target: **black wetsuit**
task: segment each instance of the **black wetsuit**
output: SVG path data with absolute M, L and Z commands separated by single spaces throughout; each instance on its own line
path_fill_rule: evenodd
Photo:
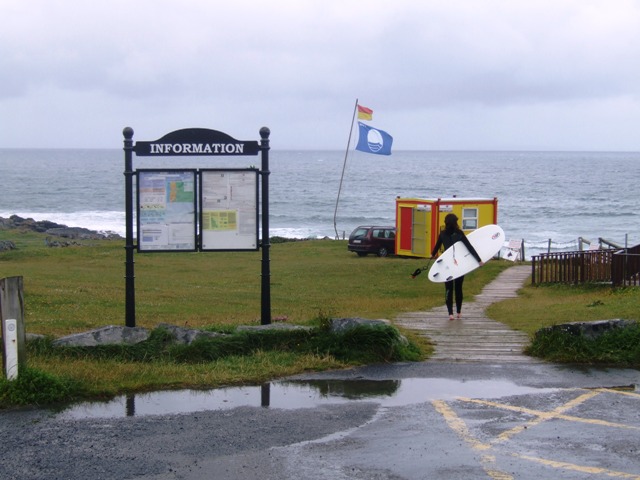
M 432 251 L 432 257 L 434 257 L 443 245 L 446 250 L 459 241 L 462 241 L 469 251 L 476 259 L 479 263 L 482 261 L 480 257 L 465 235 L 461 230 L 457 230 L 449 231 L 445 229 L 441 232 L 435 245 Z M 455 291 L 456 313 L 460 314 L 463 300 L 463 289 L 464 275 L 451 281 L 445 282 L 445 302 L 449 315 L 453 315 L 453 299 Z

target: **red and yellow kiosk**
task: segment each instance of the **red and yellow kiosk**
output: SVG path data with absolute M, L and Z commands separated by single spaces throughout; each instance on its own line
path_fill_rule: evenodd
M 459 197 L 431 199 L 409 198 L 398 198 L 396 200 L 396 255 L 429 258 L 440 232 L 444 227 L 444 219 L 447 214 L 454 213 L 458 217 L 461 228 L 466 234 L 480 227 L 491 224 L 497 224 L 497 216 L 498 202 L 497 198 L 463 198 Z

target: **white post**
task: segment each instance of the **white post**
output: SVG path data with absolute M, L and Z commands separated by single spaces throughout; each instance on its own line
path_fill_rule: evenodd
M 4 331 L 6 335 L 5 344 L 5 370 L 6 378 L 11 381 L 17 379 L 18 375 L 18 336 L 17 319 L 7 319 L 4 321 L 5 325 Z
M 2 331 L 2 356 L 4 365 L 4 369 L 8 379 L 15 379 L 18 374 L 18 365 L 23 369 L 26 365 L 27 361 L 26 356 L 26 338 L 24 320 L 24 308 L 23 279 L 20 275 L 15 277 L 0 278 L 0 327 Z

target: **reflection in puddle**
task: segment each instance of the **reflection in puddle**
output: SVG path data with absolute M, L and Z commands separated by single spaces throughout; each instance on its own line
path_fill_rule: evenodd
M 437 399 L 445 400 L 460 397 L 483 398 L 495 398 L 512 395 L 549 392 L 555 390 L 525 387 L 503 380 L 462 381 L 437 378 L 411 378 L 400 380 L 335 380 L 285 381 L 257 386 L 234 387 L 209 390 L 191 390 L 165 391 L 117 397 L 109 402 L 90 402 L 74 405 L 58 414 L 57 418 L 68 419 L 91 418 L 114 418 L 118 417 L 174 414 L 231 409 L 244 406 L 284 409 L 312 408 L 320 405 L 362 401 L 372 401 L 385 406 L 398 406 L 421 403 Z

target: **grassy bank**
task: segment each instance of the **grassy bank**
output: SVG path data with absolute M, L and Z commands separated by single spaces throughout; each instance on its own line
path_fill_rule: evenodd
M 515 329 L 521 330 L 533 335 L 538 329 L 548 326 L 571 322 L 601 320 L 606 319 L 619 318 L 640 320 L 640 288 L 629 288 L 613 289 L 607 285 L 567 285 L 553 284 L 537 286 L 526 284 L 524 288 L 520 290 L 518 298 L 504 301 L 490 306 L 487 312 L 491 317 L 508 325 Z
M 107 398 L 120 393 L 172 388 L 198 388 L 247 383 L 263 383 L 273 378 L 309 370 L 325 370 L 329 368 L 342 368 L 349 365 L 419 360 L 424 356 L 416 344 L 401 341 L 399 332 L 392 326 L 360 326 L 337 335 L 322 327 L 293 330 L 247 331 L 223 334 L 210 338 L 201 338 L 189 345 L 175 344 L 170 332 L 162 327 L 153 330 L 148 340 L 134 345 L 106 345 L 95 347 L 54 347 L 50 337 L 28 342 L 29 369 L 21 371 L 17 382 L 0 381 L 0 406 L 53 403 L 85 398 Z
M 108 396 L 118 393 L 164 388 L 203 387 L 257 382 L 310 370 L 335 369 L 374 361 L 413 360 L 428 356 L 430 345 L 406 332 L 415 348 L 386 357 L 379 352 L 385 348 L 380 342 L 365 343 L 369 356 L 352 348 L 343 349 L 341 354 L 335 347 L 345 339 L 309 339 L 300 342 L 301 348 L 259 348 L 215 358 L 196 358 L 195 352 L 187 352 L 182 362 L 161 352 L 144 362 L 124 356 L 59 355 L 46 348 L 31 350 L 28 364 L 37 380 L 43 374 L 72 387 L 77 395 Z M 395 258 L 360 257 L 348 252 L 344 241 L 315 240 L 274 244 L 271 248 L 271 273 L 272 315 L 274 320 L 319 328 L 324 320 L 331 317 L 393 318 L 401 312 L 421 310 L 441 305 L 443 301 L 443 286 L 428 282 L 425 275 L 412 279 L 410 274 L 426 260 Z M 81 246 L 54 248 L 45 246 L 44 236 L 30 232 L 0 231 L 0 240 L 11 240 L 18 248 L 0 253 L 0 277 L 23 276 L 25 292 L 25 321 L 28 332 L 57 337 L 112 324 L 124 325 L 124 245 L 122 241 L 87 241 Z M 216 253 L 136 254 L 136 291 L 137 325 L 151 329 L 162 323 L 230 332 L 238 325 L 256 325 L 260 323 L 261 252 L 220 252 Z M 464 292 L 469 296 L 476 294 L 502 270 L 510 266 L 507 262 L 493 261 L 467 277 Z M 70 387 L 59 387 L 57 391 L 68 392 Z
M 18 383 L 0 380 L 0 407 L 84 398 L 108 397 L 121 393 L 185 387 L 200 388 L 259 382 L 302 372 L 344 368 L 365 363 L 424 359 L 432 350 L 428 342 L 407 331 L 410 344 L 405 350 L 392 350 L 384 339 L 394 334 L 390 330 L 377 337 L 365 330 L 350 338 L 331 336 L 321 328 L 326 319 L 334 317 L 394 318 L 402 312 L 425 310 L 443 304 L 443 285 L 429 282 L 424 274 L 412 280 L 411 272 L 427 263 L 424 259 L 360 257 L 348 252 L 344 241 L 319 240 L 279 243 L 271 245 L 271 298 L 273 322 L 310 326 L 313 334 L 301 339 L 294 333 L 277 333 L 268 345 L 249 335 L 231 335 L 231 345 L 197 345 L 191 349 L 175 349 L 155 339 L 139 349 L 67 350 L 52 349 L 50 339 L 108 325 L 124 325 L 124 244 L 121 240 L 84 241 L 79 245 L 57 248 L 45 246 L 45 236 L 36 233 L 0 230 L 0 240 L 11 240 L 18 248 L 0 253 L 0 277 L 23 276 L 25 292 L 25 319 L 27 331 L 48 336 L 46 340 L 30 344 L 27 370 Z M 137 325 L 153 330 L 161 323 L 232 333 L 238 325 L 260 324 L 261 252 L 221 252 L 217 253 L 136 254 L 136 289 Z M 488 316 L 532 335 L 542 327 L 568 322 L 620 318 L 639 320 L 640 288 L 613 290 L 607 286 L 524 286 L 519 297 L 489 306 Z M 631 331 L 626 338 L 604 337 L 600 346 L 564 338 L 546 338 L 544 344 L 531 344 L 530 353 L 555 361 L 640 367 L 640 343 Z M 493 260 L 465 278 L 465 294 L 469 299 L 512 263 Z
M 412 280 L 409 274 L 426 263 L 424 259 L 360 257 L 348 252 L 344 241 L 317 240 L 274 244 L 271 248 L 272 318 L 298 324 L 308 324 L 321 317 L 358 316 L 368 318 L 392 318 L 400 312 L 424 309 L 443 304 L 442 286 L 427 281 L 425 274 Z M 59 336 L 111 324 L 124 325 L 124 250 L 122 241 L 92 241 L 83 246 L 60 248 L 45 247 L 43 235 L 0 231 L 0 239 L 12 239 L 18 249 L 0 253 L 0 277 L 19 275 L 24 277 L 26 320 L 29 332 Z M 135 254 L 137 326 L 152 328 L 161 322 L 194 327 L 260 324 L 261 252 L 217 252 L 213 253 L 177 253 Z M 511 265 L 503 262 L 492 262 L 466 278 L 465 293 L 470 296 L 478 292 L 503 269 Z
M 533 339 L 526 353 L 555 362 L 622 367 L 640 368 L 640 327 L 624 329 L 607 333 L 598 338 L 592 339 L 556 331 L 539 335 L 534 335 L 542 328 L 565 323 L 615 319 L 622 319 L 640 321 L 640 288 L 627 288 L 613 289 L 607 285 L 549 285 L 533 286 L 528 284 L 521 290 L 518 298 L 504 301 L 490 306 L 487 311 L 489 316 L 508 325 L 513 328 L 527 332 Z

